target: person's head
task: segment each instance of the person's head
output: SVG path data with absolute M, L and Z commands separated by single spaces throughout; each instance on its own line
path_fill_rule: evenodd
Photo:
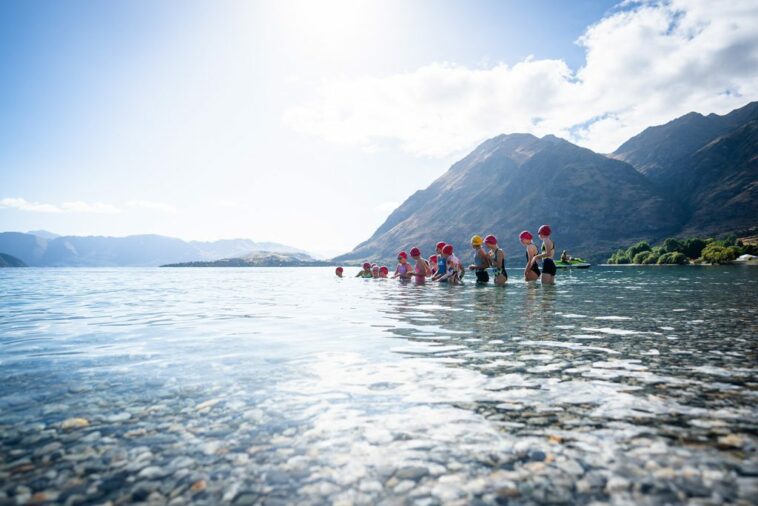
M 538 234 L 541 240 L 542 239 L 543 240 L 551 235 L 551 229 L 549 225 L 542 225 L 538 230 Z
M 421 256 L 421 253 L 419 248 L 415 247 L 410 250 L 410 254 L 411 258 L 415 260 L 419 260 Z
M 379 270 L 380 270 L 380 276 L 383 277 L 387 277 L 389 272 L 389 270 L 387 266 L 381 266 Z
M 342 277 L 344 269 L 340 266 L 335 269 L 335 273 L 338 277 Z
M 407 261 L 408 256 L 406 252 L 405 251 L 401 251 L 398 255 L 398 262 L 401 264 L 405 264 Z
M 482 238 L 478 235 L 474 235 L 471 239 L 471 244 L 472 248 L 476 249 L 480 248 L 483 242 Z
M 533 238 L 532 234 L 528 231 L 525 230 L 520 233 L 519 238 L 522 244 L 524 245 L 528 245 L 532 243 Z
M 429 262 L 436 265 L 438 262 L 438 255 L 433 255 L 429 257 Z
M 442 252 L 442 254 L 446 259 L 450 257 L 453 253 L 453 247 L 451 244 L 447 244 L 443 247 Z
M 371 270 L 372 274 L 374 277 L 378 277 L 379 273 L 379 266 L 374 264 L 374 265 L 371 266 Z
M 367 262 L 365 262 L 362 267 L 363 267 L 363 270 L 367 272 L 370 272 L 371 268 L 371 264 Z
M 445 247 L 446 243 L 444 242 L 438 242 L 436 245 L 436 252 L 437 254 L 441 254 L 442 253 L 442 249 Z
M 493 250 L 497 249 L 498 245 L 496 237 L 491 234 L 486 236 L 484 240 L 484 244 L 490 249 Z

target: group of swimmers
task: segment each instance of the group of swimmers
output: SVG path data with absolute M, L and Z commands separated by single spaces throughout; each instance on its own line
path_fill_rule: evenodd
M 419 248 L 415 247 L 410 250 L 410 262 L 408 252 L 402 251 L 398 254 L 398 263 L 392 277 L 406 280 L 415 279 L 418 283 L 429 279 L 433 281 L 461 284 L 466 271 L 458 257 L 454 253 L 453 245 L 440 241 L 436 246 L 436 253 L 427 259 L 423 258 Z M 527 264 L 524 271 L 524 280 L 535 281 L 541 278 L 542 284 L 553 284 L 557 270 L 553 257 L 555 252 L 555 246 L 551 238 L 551 229 L 549 225 L 542 225 L 537 232 L 542 243 L 540 252 L 534 243 L 532 234 L 528 231 L 522 231 L 519 235 L 520 242 L 525 247 Z M 477 284 L 487 284 L 490 278 L 488 269 L 492 268 L 494 285 L 503 286 L 508 282 L 508 274 L 505 267 L 505 253 L 498 245 L 495 235 L 488 235 L 483 239 L 478 235 L 474 235 L 470 240 L 473 251 L 473 263 L 467 268 L 475 273 Z M 389 278 L 389 268 L 366 262 L 356 277 L 367 278 Z M 336 275 L 342 278 L 344 270 L 341 266 L 336 268 Z M 542 269 L 538 264 L 542 260 Z

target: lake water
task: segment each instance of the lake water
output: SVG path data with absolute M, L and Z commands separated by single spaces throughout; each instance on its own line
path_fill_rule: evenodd
M 392 280 L 336 279 L 330 269 L 0 269 L 0 505 L 49 500 L 67 504 L 111 502 L 277 504 L 424 504 L 613 502 L 642 504 L 758 502 L 758 377 L 758 268 L 634 268 L 626 267 L 559 273 L 556 287 L 530 286 L 516 280 L 508 288 L 403 284 Z

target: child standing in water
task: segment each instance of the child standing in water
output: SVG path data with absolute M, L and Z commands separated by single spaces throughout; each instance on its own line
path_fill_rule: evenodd
M 411 267 L 407 260 L 407 254 L 405 251 L 401 251 L 398 255 L 398 264 L 392 279 L 399 277 L 402 279 L 409 279 L 411 276 Z
M 486 284 L 489 280 L 489 275 L 486 269 L 490 266 L 490 261 L 489 257 L 482 248 L 483 239 L 478 235 L 474 235 L 471 240 L 471 245 L 474 250 L 474 263 L 468 268 L 475 271 L 478 284 Z
M 431 276 L 433 277 L 437 274 L 438 268 L 438 255 L 433 255 L 429 257 L 429 266 L 431 270 Z
M 343 271 L 344 271 L 343 267 L 340 266 L 336 268 L 335 273 L 337 277 L 342 278 L 343 276 Z
M 438 278 L 437 281 L 442 282 L 447 282 L 451 284 L 461 284 L 461 278 L 463 270 L 460 261 L 453 253 L 453 246 L 447 243 L 442 250 L 442 254 L 445 258 L 446 262 L 446 273 Z
M 437 259 L 437 272 L 433 275 L 433 280 L 437 280 L 446 274 L 447 270 L 446 258 L 443 254 L 443 248 L 447 245 L 443 242 L 438 242 L 436 246 Z
M 535 256 L 532 261 L 536 263 L 539 260 L 543 260 L 541 280 L 543 284 L 554 284 L 557 271 L 553 258 L 555 250 L 555 245 L 550 237 L 551 233 L 551 229 L 549 225 L 542 225 L 537 232 L 542 242 L 541 253 Z
M 521 244 L 525 246 L 527 263 L 524 273 L 525 279 L 527 282 L 539 279 L 541 273 L 537 264 L 533 260 L 538 252 L 536 246 L 532 243 L 533 237 L 529 231 L 522 231 L 519 237 Z
M 363 264 L 363 270 L 362 270 L 354 277 L 368 278 L 372 278 L 371 269 L 371 264 L 367 262 Z
M 499 286 L 503 286 L 507 283 L 508 277 L 505 267 L 505 254 L 503 250 L 499 248 L 497 241 L 494 235 L 489 235 L 485 238 L 484 242 L 490 251 L 490 263 L 493 269 L 494 281 L 495 285 Z
M 425 259 L 422 258 L 419 248 L 415 247 L 411 249 L 410 254 L 415 263 L 415 270 L 414 274 L 417 282 L 422 283 L 424 282 L 425 278 L 431 275 L 431 270 Z

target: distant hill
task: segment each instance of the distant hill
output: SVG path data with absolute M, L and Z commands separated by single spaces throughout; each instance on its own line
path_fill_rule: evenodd
M 451 241 L 466 259 L 470 254 L 469 239 L 473 233 L 493 233 L 499 237 L 511 264 L 522 265 L 523 249 L 516 239 L 520 229 L 535 231 L 540 224 L 549 223 L 553 228 L 557 248 L 593 260 L 604 259 L 611 250 L 638 240 L 656 241 L 667 236 L 738 233 L 758 226 L 758 101 L 724 115 L 690 113 L 667 124 L 646 129 L 606 157 L 550 135 L 539 139 L 531 134 L 500 135 L 483 143 L 424 190 L 417 191 L 392 213 L 368 240 L 356 246 L 352 252 L 334 258 L 338 262 L 391 261 L 399 251 L 418 244 L 426 256 L 437 241 Z
M 195 261 L 163 265 L 160 267 L 282 267 L 287 266 L 291 267 L 308 266 L 323 266 L 332 265 L 328 262 L 320 261 L 314 259 L 308 255 L 292 253 L 258 252 L 241 258 L 229 258 L 213 261 Z
M 4 253 L 0 253 L 0 268 L 11 267 L 25 267 L 27 266 L 24 262 L 17 258 L 13 256 Z
M 51 240 L 60 237 L 60 235 L 44 230 L 35 230 L 33 231 L 29 231 L 28 234 L 34 235 L 46 239 Z
M 36 235 L 14 232 L 0 233 L 0 250 L 16 257 L 32 266 L 157 266 L 169 263 L 185 262 L 197 260 L 210 261 L 223 258 L 240 257 L 258 251 L 270 251 L 295 254 L 306 254 L 301 250 L 289 246 L 273 243 L 259 243 L 244 239 L 224 240 L 212 242 L 188 241 L 156 235 L 137 235 L 124 237 L 84 236 L 63 236 L 49 239 Z

